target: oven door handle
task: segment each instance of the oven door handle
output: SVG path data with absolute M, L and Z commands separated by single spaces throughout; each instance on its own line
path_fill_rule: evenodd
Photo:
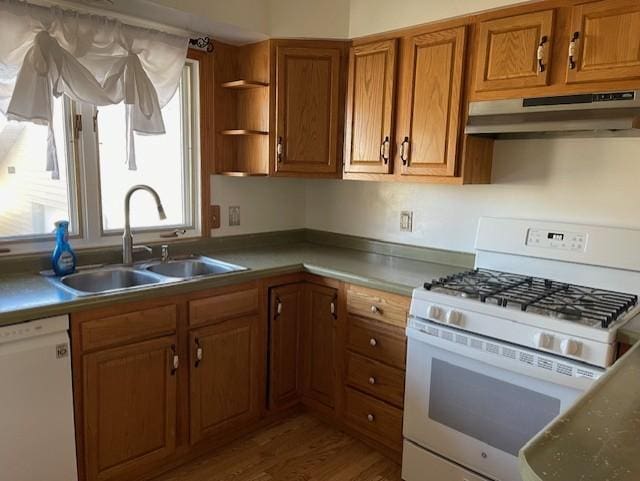
M 438 326 L 433 326 L 439 335 L 429 334 L 414 327 L 408 326 L 406 332 L 409 339 L 409 349 L 411 349 L 411 340 L 423 343 L 459 356 L 488 364 L 504 370 L 535 378 L 562 386 L 584 391 L 588 389 L 605 371 L 599 368 L 578 363 L 552 355 L 497 340 Z M 472 339 L 482 342 L 482 347 L 470 347 Z M 451 340 L 441 337 L 443 332 L 451 333 Z M 524 354 L 523 359 L 531 359 L 531 363 L 521 360 L 520 353 Z M 570 367 L 575 375 L 569 375 L 565 374 Z M 491 346 L 492 351 L 487 351 L 487 345 Z M 578 375 L 581 371 L 586 375 Z M 586 373 L 592 373 L 592 378 Z M 513 357 L 509 357 L 514 350 Z

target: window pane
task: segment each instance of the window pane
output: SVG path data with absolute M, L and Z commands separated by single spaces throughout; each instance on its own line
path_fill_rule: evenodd
M 168 218 L 163 221 L 159 220 L 153 197 L 145 192 L 138 192 L 133 195 L 131 202 L 131 227 L 184 226 L 191 222 L 189 208 L 190 171 L 189 161 L 185 159 L 183 145 L 184 139 L 188 138 L 188 123 L 183 122 L 183 90 L 182 85 L 162 112 L 166 130 L 165 135 L 142 135 L 134 134 L 137 170 L 131 172 L 126 163 L 126 145 L 125 108 L 123 104 L 98 108 L 99 156 L 103 230 L 122 230 L 124 226 L 124 198 L 128 190 L 135 184 L 147 184 L 159 193 Z
M 56 140 L 60 175 L 60 180 L 51 180 L 51 173 L 46 171 L 47 127 L 27 122 L 8 121 L 0 112 L 0 238 L 15 237 L 32 237 L 51 233 L 57 220 L 70 220 L 73 233 L 77 231 L 72 214 L 68 183 L 67 146 L 64 117 L 64 103 L 62 98 L 55 100 L 54 113 L 54 132 Z

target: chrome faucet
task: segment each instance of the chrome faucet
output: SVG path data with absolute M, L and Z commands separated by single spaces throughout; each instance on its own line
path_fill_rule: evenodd
M 123 265 L 133 265 L 133 239 L 130 224 L 130 201 L 132 194 L 138 190 L 144 190 L 150 193 L 154 197 L 156 204 L 159 217 L 162 220 L 166 219 L 166 215 L 162 203 L 158 194 L 153 188 L 147 185 L 134 185 L 126 194 L 124 203 L 125 215 L 125 223 L 123 237 Z

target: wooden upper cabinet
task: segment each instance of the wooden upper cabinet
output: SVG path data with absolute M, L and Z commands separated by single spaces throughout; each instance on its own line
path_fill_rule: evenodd
M 398 154 L 403 175 L 441 176 L 454 176 L 456 172 L 456 162 L 459 130 L 461 121 L 463 77 L 463 67 L 465 58 L 466 26 L 452 29 L 402 38 L 403 52 L 402 80 L 397 132 Z
M 309 397 L 331 408 L 335 406 L 336 378 L 336 328 L 335 323 L 337 319 L 337 289 L 313 284 L 306 284 L 306 313 L 303 331 L 304 335 L 303 350 L 305 364 L 304 381 L 304 394 Z
M 169 336 L 87 354 L 83 359 L 83 373 L 84 453 L 86 480 L 97 481 L 126 477 L 134 479 L 135 475 L 150 469 L 174 454 L 176 446 L 176 376 L 177 366 L 173 364 L 176 353 L 176 337 Z
M 278 409 L 290 406 L 298 400 L 301 390 L 300 342 L 301 320 L 303 313 L 304 291 L 304 284 L 299 283 L 275 287 L 270 290 L 269 357 L 269 409 Z
M 258 338 L 259 317 L 255 315 L 231 320 L 194 330 L 190 335 L 190 368 L 191 442 L 194 443 L 203 438 L 245 425 L 249 422 L 258 419 L 260 412 L 259 400 L 261 359 Z
M 478 28 L 478 43 L 475 87 L 477 91 L 485 91 L 542 86 L 548 85 L 554 28 L 554 10 L 548 10 L 481 22 Z
M 278 45 L 276 51 L 276 73 L 277 95 L 275 154 L 275 173 L 304 174 L 338 174 L 339 137 L 340 115 L 340 87 L 342 52 L 341 48 L 302 47 Z
M 387 173 L 391 171 L 392 160 L 393 128 L 395 109 L 396 60 L 397 40 L 393 39 L 353 47 L 350 51 L 345 136 L 344 170 L 348 173 Z
M 581 4 L 572 8 L 570 35 L 569 57 L 566 81 L 570 83 L 635 79 L 640 78 L 640 2 L 636 0 L 608 0 Z

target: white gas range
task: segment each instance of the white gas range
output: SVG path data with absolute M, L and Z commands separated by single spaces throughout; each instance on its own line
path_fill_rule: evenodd
M 477 229 L 475 269 L 440 279 L 431 279 L 413 292 L 407 331 L 408 341 L 404 426 L 403 479 L 410 481 L 425 480 L 425 471 L 439 481 L 520 481 L 517 463 L 518 451 L 526 442 L 572 404 L 613 363 L 617 351 L 616 334 L 618 328 L 637 315 L 640 290 L 640 231 L 624 229 L 509 219 L 482 218 Z

